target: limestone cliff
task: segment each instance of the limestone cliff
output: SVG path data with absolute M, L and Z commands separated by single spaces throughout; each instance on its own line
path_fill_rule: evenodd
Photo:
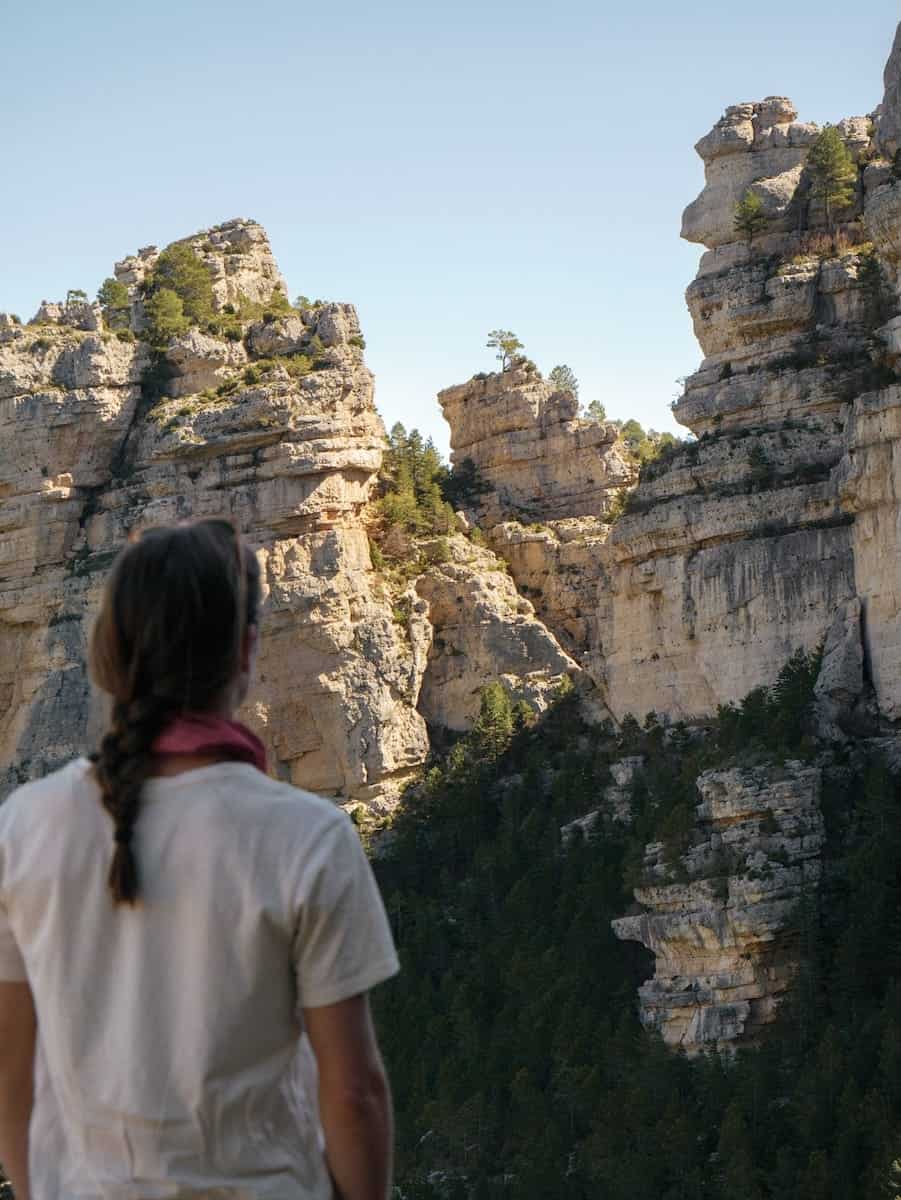
M 579 418 L 577 397 L 544 381 L 531 362 L 517 358 L 505 372 L 472 378 L 468 383 L 442 390 L 438 398 L 451 430 L 452 460 L 459 466 L 470 460 L 486 489 L 473 496 L 471 514 L 485 532 L 491 546 L 507 561 L 519 590 L 533 601 L 537 612 L 572 656 L 596 678 L 602 675 L 596 630 L 599 590 L 606 592 L 605 558 L 602 549 L 609 532 L 611 515 L 624 489 L 634 484 L 637 472 L 612 425 Z
M 643 1024 L 659 1032 L 666 1043 L 693 1052 L 705 1046 L 724 1048 L 753 1033 L 772 1018 L 777 1003 L 792 981 L 797 963 L 797 930 L 794 922 L 800 901 L 818 885 L 821 869 L 819 854 L 825 837 L 819 805 L 823 770 L 791 761 L 783 769 L 737 768 L 704 772 L 698 779 L 698 829 L 693 847 L 670 864 L 663 843 L 651 843 L 645 851 L 645 881 L 634 891 L 641 912 L 613 922 L 618 937 L 641 942 L 656 955 L 656 975 L 639 990 Z
M 235 220 L 184 240 L 210 279 L 212 319 L 149 345 L 146 285 L 161 257 L 153 246 L 117 264 L 114 273 L 129 295 L 116 314 L 83 302 L 43 305 L 31 324 L 0 320 L 0 787 L 2 791 L 90 746 L 102 715 L 90 694 L 84 666 L 87 634 L 107 566 L 132 529 L 185 517 L 217 514 L 233 516 L 258 552 L 265 590 L 258 686 L 246 716 L 265 738 L 279 774 L 308 789 L 377 806 L 391 800 L 428 753 L 427 721 L 461 729 L 474 717 L 480 688 L 502 674 L 514 692 L 541 706 L 563 675 L 575 669 L 488 550 L 458 551 L 453 566 L 424 568 L 413 603 L 403 606 L 372 565 L 365 516 L 382 461 L 384 441 L 356 313 L 350 305 L 320 303 L 292 310 L 264 231 L 252 221 Z
M 614 716 L 657 712 L 678 720 L 703 715 L 772 680 L 794 649 L 816 647 L 840 606 L 860 595 L 872 677 L 884 716 L 897 713 L 897 649 L 901 620 L 895 578 L 897 480 L 894 380 L 900 353 L 901 192 L 884 157 L 897 115 L 897 46 L 886 74 L 888 89 L 878 119 L 855 116 L 838 128 L 857 166 L 856 198 L 834 232 L 813 186 L 807 156 L 818 133 L 783 96 L 733 107 L 696 146 L 707 172 L 705 189 L 684 213 L 683 236 L 708 246 L 686 298 L 705 358 L 672 410 L 694 437 L 646 465 L 621 517 L 610 525 L 611 498 L 634 481 L 610 430 L 576 419 L 573 397 L 562 400 L 523 366 L 444 391 L 438 396 L 451 429 L 455 463 L 471 457 L 492 489 L 479 498 L 479 517 L 540 613 L 593 676 Z M 749 242 L 734 231 L 734 206 L 749 190 L 761 198 L 766 224 Z
M 540 385 L 513 370 L 440 393 L 457 464 L 471 457 L 492 489 L 477 500 L 492 546 L 507 559 L 521 589 L 594 680 L 614 717 L 655 712 L 666 721 L 693 721 L 771 683 L 796 650 L 824 648 L 815 709 L 818 733 L 829 741 L 890 730 L 901 715 L 901 455 L 901 311 L 901 186 L 895 164 L 901 126 L 901 31 L 885 73 L 886 97 L 877 114 L 844 120 L 837 128 L 857 168 L 853 203 L 832 223 L 818 194 L 807 158 L 820 128 L 802 121 L 784 96 L 732 106 L 696 147 L 705 167 L 705 188 L 684 214 L 682 236 L 707 248 L 686 298 L 704 359 L 672 410 L 693 436 L 644 465 L 620 517 L 611 519 L 611 490 L 633 482 L 616 462 L 616 446 L 596 426 L 589 444 L 577 423 L 551 426 L 540 405 L 522 403 Z M 725 770 L 701 776 L 693 847 L 670 880 L 656 844 L 646 849 L 647 882 L 635 893 L 643 912 L 616 923 L 618 936 L 641 941 L 657 955 L 656 977 L 641 990 L 643 1020 L 688 1049 L 734 1041 L 767 1019 L 792 976 L 793 956 L 786 916 L 819 876 L 819 769 L 796 765 L 784 777 Z M 763 220 L 750 239 L 735 232 L 735 207 L 750 192 L 760 198 Z M 620 787 L 616 803 L 621 818 L 629 808 Z
M 666 688 L 665 710 L 676 717 L 712 710 L 773 679 L 780 663 L 797 647 L 824 647 L 814 709 L 821 737 L 844 741 L 847 729 L 876 733 L 875 709 L 886 729 L 899 717 L 901 621 L 898 563 L 901 506 L 896 335 L 901 212 L 895 175 L 879 154 L 891 144 L 898 115 L 897 79 L 901 44 L 896 38 L 878 122 L 856 117 L 839 128 L 858 165 L 856 201 L 838 232 L 823 233 L 824 213 L 811 194 L 804 150 L 813 134 L 784 99 L 734 107 L 699 145 L 708 185 L 684 216 L 683 235 L 709 246 L 687 299 L 705 359 L 674 411 L 699 439 L 641 480 L 632 509 L 612 531 L 610 577 L 613 600 L 601 629 L 612 708 L 645 711 Z M 782 772 L 724 770 L 700 775 L 693 846 L 676 865 L 679 880 L 662 882 L 661 846 L 646 847 L 647 882 L 634 892 L 642 912 L 613 923 L 617 936 L 642 942 L 656 954 L 655 975 L 640 992 L 642 1020 L 685 1049 L 730 1045 L 768 1020 L 797 968 L 791 918 L 820 877 L 822 768 L 789 763 Z M 761 196 L 770 219 L 758 245 L 736 241 L 729 222 L 736 203 L 750 187 Z

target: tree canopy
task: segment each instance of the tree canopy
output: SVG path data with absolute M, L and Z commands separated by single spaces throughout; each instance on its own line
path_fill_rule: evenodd
M 574 397 L 578 398 L 579 392 L 579 382 L 573 370 L 568 365 L 562 364 L 552 368 L 547 378 L 557 389 L 570 392 Z
M 524 346 L 512 331 L 500 329 L 496 329 L 489 333 L 486 345 L 497 350 L 496 358 L 501 362 L 501 370 L 505 372 L 511 364 L 512 360 L 524 350 Z
M 763 201 L 759 194 L 748 189 L 735 205 L 733 223 L 734 231 L 744 237 L 750 247 L 754 237 L 765 229 L 768 223 L 768 218 L 764 210 Z
M 636 989 L 653 971 L 644 948 L 615 940 L 608 923 L 633 901 L 630 883 L 648 840 L 684 838 L 693 825 L 698 771 L 749 755 L 774 762 L 812 755 L 805 724 L 817 656 L 797 654 L 774 686 L 721 713 L 700 738 L 682 726 L 626 719 L 620 731 L 583 725 L 572 693 L 557 700 L 541 719 L 517 720 L 515 702 L 499 683 L 484 690 L 478 721 L 406 798 L 374 863 L 405 966 L 404 974 L 376 991 L 372 1000 L 397 1103 L 397 1186 L 412 1200 L 596 1200 L 869 1200 L 882 1194 L 901 1145 L 901 785 L 874 746 L 836 752 L 823 795 L 827 840 L 822 888 L 804 898 L 793 919 L 800 966 L 794 990 L 757 1048 L 740 1050 L 733 1061 L 713 1055 L 690 1061 L 664 1047 L 636 1018 Z M 598 807 L 613 761 L 626 754 L 643 754 L 646 766 L 633 785 L 631 826 L 607 820 L 561 846 L 560 826 Z
M 834 230 L 836 215 L 852 206 L 856 197 L 857 167 L 839 131 L 835 126 L 827 125 L 817 136 L 809 151 L 807 165 L 812 177 L 811 194 L 823 202 L 829 229 Z

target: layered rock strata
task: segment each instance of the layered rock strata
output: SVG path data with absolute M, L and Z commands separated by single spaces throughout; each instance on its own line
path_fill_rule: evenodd
M 698 779 L 697 827 L 691 848 L 673 861 L 662 843 L 651 843 L 645 851 L 645 881 L 634 892 L 642 911 L 613 921 L 614 932 L 622 939 L 639 941 L 655 954 L 655 976 L 638 990 L 642 1023 L 661 1035 L 666 1044 L 693 1054 L 706 1048 L 729 1049 L 740 1039 L 749 1040 L 770 1019 L 796 973 L 798 908 L 805 897 L 810 897 L 819 883 L 824 832 L 820 804 L 822 769 L 791 761 L 782 768 L 736 768 L 704 772 Z
M 687 296 L 696 335 L 706 356 L 673 411 L 698 439 L 665 461 L 647 468 L 627 514 L 610 535 L 612 601 L 600 629 L 611 708 L 617 713 L 656 710 L 681 718 L 710 712 L 772 679 L 797 647 L 813 649 L 822 639 L 836 609 L 856 593 L 852 517 L 839 495 L 834 473 L 846 450 L 851 404 L 880 374 L 872 359 L 871 290 L 873 263 L 860 220 L 874 174 L 869 166 L 871 122 L 859 117 L 841 124 L 846 143 L 861 162 L 858 202 L 849 213 L 835 254 L 821 208 L 811 197 L 806 157 L 817 128 L 797 122 L 790 101 L 773 97 L 759 104 L 735 106 L 697 146 L 707 173 L 706 189 L 686 211 L 682 234 L 709 247 Z M 738 242 L 732 223 L 735 203 L 749 188 L 763 198 L 769 224 L 756 243 Z
M 490 488 L 480 505 L 482 521 L 491 526 L 505 519 L 542 521 L 558 518 L 601 515 L 619 489 L 631 481 L 633 473 L 616 443 L 616 430 L 608 424 L 578 419 L 578 401 L 572 392 L 559 390 L 543 379 L 530 361 L 517 360 L 504 372 L 474 377 L 467 383 L 442 390 L 437 397 L 451 431 L 452 462 L 458 466 L 469 458 Z
M 264 594 L 258 685 L 245 717 L 264 737 L 279 775 L 311 790 L 377 806 L 389 802 L 428 754 L 427 720 L 462 728 L 478 708 L 478 689 L 502 674 L 517 694 L 540 704 L 572 665 L 488 550 L 472 549 L 471 564 L 455 563 L 425 575 L 419 596 L 398 619 L 397 600 L 372 566 L 364 517 L 382 461 L 384 438 L 354 308 L 328 303 L 288 312 L 284 286 L 262 228 L 250 221 L 233 221 L 186 240 L 210 273 L 214 312 L 232 316 L 231 336 L 193 327 L 154 353 L 142 338 L 145 322 L 143 286 L 160 255 L 151 247 L 116 265 L 116 276 L 129 290 L 129 329 L 95 329 L 85 312 L 44 304 L 35 323 L 0 322 L 0 792 L 91 746 L 103 716 L 97 697 L 91 697 L 85 669 L 87 635 L 106 569 L 131 530 L 190 516 L 229 515 L 244 530 L 261 563 Z M 271 305 L 261 318 L 241 320 L 235 337 L 234 315 Z
M 555 390 L 527 360 L 514 362 L 507 371 L 475 377 L 467 383 L 443 390 L 438 398 L 451 430 L 452 461 L 458 469 L 470 459 L 485 490 L 472 494 L 470 513 L 485 533 L 490 546 L 507 561 L 518 589 L 532 601 L 537 612 L 571 656 L 596 679 L 603 673 L 597 658 L 597 609 L 605 571 L 601 550 L 610 530 L 610 513 L 624 489 L 634 484 L 637 472 L 612 425 L 578 418 L 578 402 L 572 392 Z
M 419 709 L 429 725 L 460 732 L 470 728 L 479 712 L 481 687 L 495 679 L 503 683 L 514 699 L 523 699 L 539 712 L 544 710 L 565 678 L 577 675 L 579 666 L 566 654 L 545 625 L 537 619 L 531 602 L 518 592 L 503 560 L 459 536 L 449 539 L 450 554 L 447 562 L 432 567 L 415 581 L 415 593 L 425 604 L 424 613 L 434 632 L 431 656 L 423 678 Z
M 687 297 L 705 359 L 675 409 L 699 440 L 645 473 L 628 514 L 610 536 L 611 621 L 601 624 L 612 707 L 641 708 L 672 679 L 666 711 L 677 716 L 708 710 L 772 679 L 790 650 L 823 645 L 812 711 L 821 737 L 837 742 L 901 717 L 901 612 L 898 562 L 901 521 L 900 386 L 894 381 L 900 359 L 901 191 L 880 152 L 895 154 L 901 41 L 896 38 L 878 122 L 856 119 L 839 126 L 859 165 L 857 199 L 842 230 L 825 235 L 800 151 L 810 135 L 783 101 L 733 108 L 698 148 L 706 162 L 708 187 L 686 213 L 684 233 L 711 246 Z M 634 893 L 643 911 L 613 922 L 618 937 L 641 942 L 656 954 L 655 977 L 639 989 L 643 1022 L 691 1053 L 747 1038 L 770 1019 L 796 968 L 791 916 L 818 881 L 823 830 L 819 810 L 820 770 L 789 763 L 783 778 L 768 770 L 707 772 L 698 779 L 700 801 L 691 849 L 673 862 L 659 844 L 646 847 L 647 879 Z M 748 187 L 760 194 L 771 219 L 756 251 L 729 238 L 728 214 Z M 627 654 L 644 639 L 655 648 L 648 661 Z

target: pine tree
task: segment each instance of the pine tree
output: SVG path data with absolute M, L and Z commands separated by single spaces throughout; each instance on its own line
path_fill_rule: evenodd
M 203 324 L 213 317 L 212 274 L 188 243 L 173 243 L 161 253 L 155 264 L 146 289 L 151 295 L 163 289 L 169 289 L 181 299 L 185 318 L 189 324 Z
M 110 327 L 117 328 L 128 324 L 130 304 L 128 289 L 117 279 L 110 277 L 105 279 L 97 293 L 97 299 L 102 307 L 105 320 Z
M 754 237 L 764 229 L 769 221 L 764 209 L 762 199 L 759 194 L 747 189 L 741 199 L 737 202 L 734 209 L 733 226 L 735 232 L 741 234 L 746 240 L 750 248 Z
M 473 728 L 479 748 L 485 757 L 491 760 L 498 758 L 508 746 L 514 730 L 514 715 L 510 695 L 500 682 L 494 682 L 482 689 L 479 716 Z
M 180 296 L 168 288 L 162 288 L 152 294 L 145 304 L 145 313 L 149 323 L 150 341 L 157 346 L 163 346 L 172 338 L 185 331 L 190 324 L 185 314 L 183 302 Z
M 486 345 L 499 351 L 496 356 L 501 363 L 501 370 L 506 371 L 511 364 L 511 360 L 523 350 L 524 346 L 512 331 L 497 329 L 489 333 Z
M 563 364 L 553 367 L 548 376 L 548 382 L 552 383 L 558 390 L 570 392 L 574 397 L 578 398 L 579 390 L 578 380 L 573 370 L 568 365 Z
M 851 207 L 856 197 L 857 168 L 837 128 L 828 124 L 819 134 L 812 145 L 807 160 L 807 164 L 812 176 L 811 194 L 824 202 L 827 224 L 830 233 L 834 233 L 836 214 Z
M 585 407 L 582 414 L 583 418 L 592 420 L 601 423 L 607 420 L 607 416 L 605 406 L 599 400 L 594 399 Z

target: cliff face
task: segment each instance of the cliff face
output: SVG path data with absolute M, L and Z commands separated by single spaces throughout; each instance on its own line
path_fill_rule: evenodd
M 798 905 L 818 885 L 821 869 L 819 855 L 824 839 L 820 802 L 822 769 L 790 761 L 782 770 L 742 768 L 704 772 L 698 779 L 697 836 L 690 850 L 669 863 L 663 843 L 651 843 L 645 851 L 645 880 L 634 892 L 643 912 L 613 921 L 614 930 L 621 939 L 639 941 L 656 955 L 655 976 L 640 988 L 641 1017 L 645 1026 L 660 1033 L 666 1044 L 694 1051 L 703 1046 L 727 1047 L 771 1020 L 779 999 L 790 986 L 796 970 Z
M 860 595 L 874 686 L 884 715 L 896 713 L 899 610 L 891 561 L 896 550 L 897 468 L 892 457 L 896 405 L 891 384 L 901 352 L 898 288 L 901 253 L 899 189 L 881 152 L 896 118 L 896 85 L 892 81 L 878 122 L 864 116 L 843 121 L 838 128 L 858 168 L 856 198 L 833 236 L 824 206 L 814 193 L 807 158 L 818 127 L 797 121 L 793 104 L 782 96 L 732 107 L 696 147 L 705 164 L 706 186 L 684 215 L 683 236 L 708 246 L 686 298 L 704 358 L 673 409 L 695 438 L 645 466 L 623 516 L 609 526 L 610 499 L 634 477 L 605 426 L 576 421 L 572 396 L 568 422 L 559 420 L 559 398 L 521 368 L 446 390 L 438 396 L 451 427 L 455 462 L 472 457 L 492 489 L 479 499 L 479 517 L 541 614 L 595 678 L 614 717 L 655 711 L 677 720 L 700 716 L 771 681 L 794 650 L 818 645 L 839 607 Z M 734 231 L 735 204 L 750 190 L 761 198 L 766 225 L 749 243 Z M 895 80 L 897 49 L 886 79 Z M 568 563 L 579 583 L 567 585 Z
M 891 141 L 898 117 L 897 72 L 901 44 L 896 39 L 880 119 L 843 121 L 840 130 L 858 162 L 857 200 L 838 243 L 819 234 L 824 216 L 811 198 L 803 151 L 812 134 L 782 99 L 732 108 L 698 147 L 707 169 L 708 187 L 686 213 L 683 234 L 710 246 L 687 298 L 705 358 L 674 410 L 699 438 L 638 487 L 636 511 L 616 526 L 611 537 L 611 618 L 603 630 L 612 702 L 642 711 L 666 679 L 669 713 L 681 716 L 737 699 L 752 686 L 772 683 L 778 665 L 797 647 L 825 646 L 816 692 L 816 718 L 823 737 L 843 739 L 849 713 L 859 713 L 868 686 L 884 722 L 898 720 L 901 628 L 898 563 L 901 486 L 896 340 L 901 206 L 896 180 L 879 154 Z M 824 767 L 789 763 L 781 773 L 732 770 L 700 775 L 692 849 L 666 868 L 657 844 L 646 847 L 647 883 L 634 891 L 643 913 L 613 922 L 618 937 L 640 941 L 656 954 L 655 976 L 639 991 L 643 1021 L 689 1051 L 731 1044 L 769 1019 L 797 969 L 792 919 L 820 878 L 823 835 L 819 804 Z M 762 197 L 771 219 L 759 246 L 737 244 L 729 230 L 729 216 L 749 185 Z M 628 655 L 643 636 L 655 647 L 651 663 Z
M 868 120 L 856 117 L 839 127 L 860 163 L 858 197 L 834 254 L 819 203 L 811 198 L 805 158 L 816 129 L 798 122 L 788 100 L 772 98 L 759 104 L 732 107 L 697 148 L 706 165 L 707 187 L 685 213 L 683 235 L 710 247 L 686 296 L 705 359 L 673 410 L 699 439 L 659 467 L 652 465 L 634 497 L 633 510 L 612 531 L 611 611 L 601 630 L 611 705 L 617 713 L 661 708 L 677 718 L 710 711 L 771 680 L 794 648 L 816 646 L 838 606 L 855 593 L 852 522 L 837 489 L 834 471 L 846 451 L 851 403 L 881 378 L 871 356 L 874 334 L 867 281 L 872 279 L 872 261 L 860 218 L 885 173 L 871 158 Z M 769 217 L 765 232 L 749 246 L 731 228 L 735 204 L 749 188 L 761 197 Z
M 291 310 L 264 231 L 251 221 L 233 221 L 186 240 L 210 275 L 214 315 L 232 319 L 228 330 L 192 328 L 171 338 L 156 355 L 144 340 L 148 320 L 141 286 L 160 258 L 154 247 L 116 265 L 116 277 L 130 291 L 126 329 L 111 330 L 96 305 L 45 305 L 27 327 L 5 317 L 0 325 L 0 750 L 3 791 L 91 745 L 103 716 L 84 672 L 87 636 L 105 571 L 130 530 L 191 516 L 230 514 L 255 546 L 263 570 L 264 606 L 258 685 L 245 717 L 264 736 L 279 774 L 303 787 L 376 806 L 391 800 L 428 753 L 426 719 L 461 729 L 476 715 L 479 689 L 502 673 L 515 693 L 542 705 L 545 695 L 574 667 L 487 550 L 458 551 L 456 568 L 426 568 L 416 593 L 403 605 L 372 566 L 364 517 L 382 461 L 384 440 L 355 310 L 339 303 Z
M 844 740 L 850 727 L 875 733 L 901 716 L 901 447 L 901 387 L 895 382 L 901 357 L 901 188 L 890 162 L 899 148 L 901 41 L 897 38 L 886 73 L 886 98 L 876 116 L 846 119 L 837 127 L 857 166 L 855 200 L 834 230 L 813 187 L 808 155 L 819 129 L 803 122 L 783 96 L 731 107 L 696 147 L 705 165 L 706 187 L 684 214 L 683 237 L 708 247 L 686 298 L 704 359 L 673 408 L 694 438 L 645 465 L 621 517 L 610 522 L 610 488 L 632 481 L 614 466 L 616 449 L 596 432 L 593 469 L 580 467 L 584 488 L 558 476 L 558 464 L 585 452 L 571 432 L 563 453 L 533 432 L 520 462 L 521 432 L 508 414 L 519 410 L 523 382 L 509 372 L 440 394 L 458 463 L 467 455 L 479 463 L 493 490 L 479 501 L 490 539 L 544 618 L 590 673 L 613 716 L 657 714 L 670 721 L 697 718 L 772 683 L 793 652 L 824 647 L 814 709 L 822 738 Z M 796 953 L 788 917 L 819 880 L 822 827 L 818 800 L 827 759 L 817 765 L 708 772 L 697 779 L 698 800 L 690 850 L 673 863 L 656 842 L 645 850 L 645 882 L 635 891 L 640 913 L 615 922 L 617 936 L 642 942 L 657 956 L 655 977 L 640 990 L 643 1021 L 686 1050 L 729 1045 L 767 1021 L 792 978 Z M 761 199 L 765 223 L 749 242 L 734 231 L 735 205 L 750 191 Z M 620 819 L 628 818 L 627 792 L 617 785 L 614 806 Z M 566 559 L 577 564 L 578 587 L 568 585 Z
M 493 549 L 506 560 L 518 587 L 570 655 L 597 681 L 603 674 L 597 629 L 599 598 L 607 595 L 606 558 L 602 549 L 608 537 L 611 510 L 625 488 L 635 483 L 636 471 L 611 425 L 579 418 L 577 397 L 544 381 L 528 360 L 518 360 L 502 373 L 475 377 L 467 383 L 443 390 L 437 397 L 451 429 L 452 459 L 459 466 L 470 459 L 486 489 L 473 497 L 471 515 L 479 523 Z

